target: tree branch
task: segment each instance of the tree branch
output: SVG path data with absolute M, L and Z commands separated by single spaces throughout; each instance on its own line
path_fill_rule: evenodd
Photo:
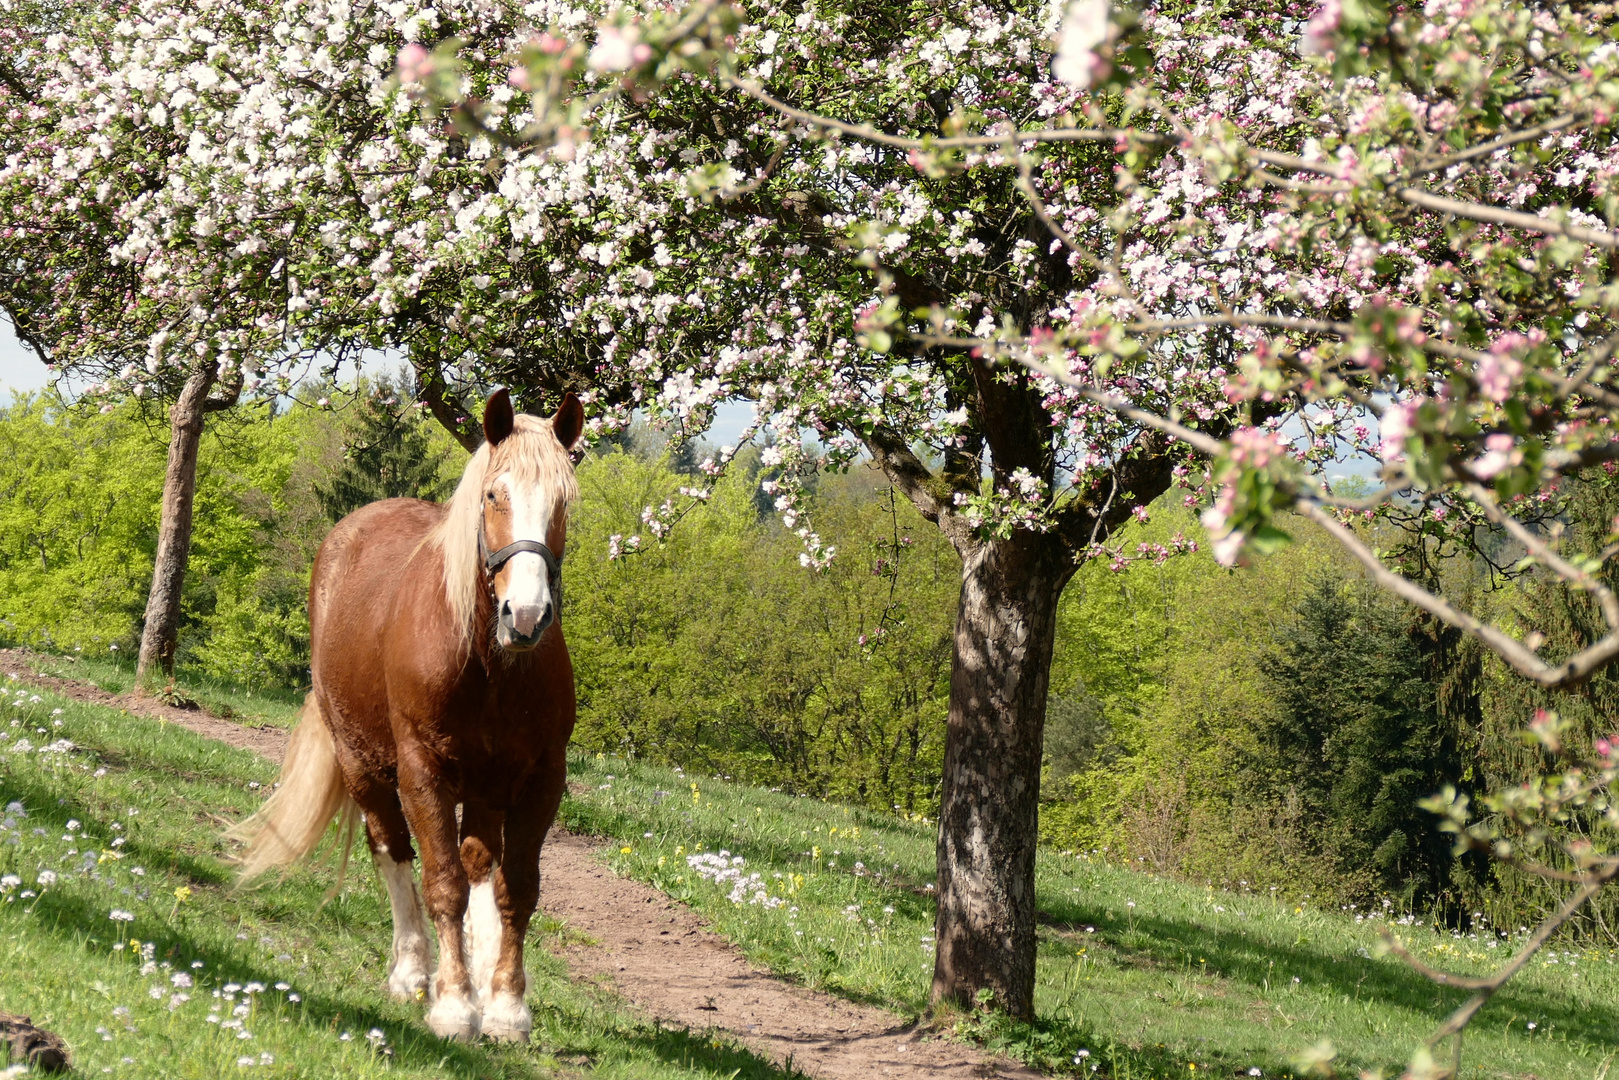
M 928 470 L 924 464 L 897 433 L 878 424 L 863 436 L 863 441 L 872 455 L 874 462 L 892 482 L 912 503 L 925 519 L 938 525 L 959 551 L 963 551 L 974 542 L 971 531 L 957 515 L 951 502 L 947 484 Z
M 436 363 L 429 367 L 413 358 L 412 362 L 417 374 L 418 394 L 440 425 L 470 453 L 476 451 L 482 440 L 468 423 L 467 418 L 470 414 L 466 408 L 446 395 L 446 388 Z
M 1389 570 L 1373 552 L 1347 527 L 1312 499 L 1301 497 L 1295 503 L 1295 511 L 1319 523 L 1358 561 L 1363 565 L 1378 584 L 1450 625 L 1478 638 L 1522 675 L 1545 689 L 1559 689 L 1580 683 L 1594 672 L 1619 656 L 1619 632 L 1610 633 L 1560 664 L 1548 665 L 1525 645 L 1494 626 L 1484 623 L 1406 578 Z
M 1421 208 L 1483 223 L 1499 225 L 1545 235 L 1564 237 L 1610 250 L 1619 249 L 1619 234 L 1561 222 L 1527 213 L 1453 199 L 1412 187 L 1400 187 L 1393 192 L 1403 201 Z

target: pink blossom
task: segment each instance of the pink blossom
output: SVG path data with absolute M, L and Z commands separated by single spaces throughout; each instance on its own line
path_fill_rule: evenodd
M 1230 456 L 1234 462 L 1256 468 L 1262 468 L 1286 454 L 1286 447 L 1277 434 L 1258 428 L 1248 427 L 1234 431 L 1229 440 Z
M 1524 365 L 1511 352 L 1528 340 L 1521 334 L 1509 333 L 1494 342 L 1489 350 L 1480 357 L 1476 370 L 1476 376 L 1481 392 L 1493 401 L 1500 402 L 1505 400 L 1524 371 Z
M 417 43 L 410 43 L 400 50 L 397 59 L 397 69 L 400 80 L 405 83 L 419 83 L 424 81 L 433 73 L 434 67 L 431 55 L 424 45 Z
M 640 34 L 639 28 L 632 25 L 623 28 L 607 25 L 599 29 L 597 41 L 588 56 L 587 63 L 594 70 L 606 72 L 624 71 L 651 58 L 651 49 L 639 40 Z
M 1105 60 L 1098 56 L 1096 50 L 1107 42 L 1112 33 L 1107 0 L 1071 0 L 1066 9 L 1059 33 L 1058 49 L 1052 65 L 1052 72 L 1055 78 L 1077 89 L 1088 89 L 1098 77 L 1105 77 L 1109 69 Z
M 1390 406 L 1382 415 L 1380 424 L 1381 442 L 1381 457 L 1386 464 L 1393 464 L 1403 460 L 1405 443 L 1414 430 L 1414 421 L 1425 398 L 1417 397 Z
M 1217 564 L 1229 568 L 1239 565 L 1242 561 L 1241 556 L 1242 547 L 1246 537 L 1242 531 L 1232 531 L 1226 535 L 1215 539 L 1211 545 L 1211 552 Z
M 1333 51 L 1335 36 L 1341 24 L 1342 16 L 1342 0 L 1323 0 L 1322 4 L 1307 23 L 1301 44 L 1301 52 L 1307 55 L 1321 55 Z
M 1514 438 L 1509 434 L 1497 433 L 1487 437 L 1485 441 L 1486 452 L 1469 463 L 1469 467 L 1479 478 L 1488 479 L 1499 474 L 1513 463 Z

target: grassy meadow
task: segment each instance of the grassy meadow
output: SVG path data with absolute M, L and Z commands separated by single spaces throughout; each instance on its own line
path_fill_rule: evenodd
M 447 1045 L 425 1031 L 418 1007 L 389 1003 L 382 992 L 389 940 L 385 897 L 365 858 L 354 860 L 344 889 L 322 907 L 336 869 L 315 864 L 267 887 L 233 895 L 218 829 L 254 806 L 276 773 L 266 761 L 175 728 L 6 683 L 0 710 L 0 1010 L 25 1013 L 69 1040 L 82 1075 L 213 1077 L 245 1070 L 306 1077 L 772 1077 L 775 1068 L 725 1039 L 665 1030 L 623 1010 L 606 991 L 573 983 L 550 949 L 568 929 L 538 920 L 529 952 L 536 1037 L 530 1048 Z M 945 1017 L 944 1024 L 1056 1073 L 1144 1080 L 1291 1076 L 1297 1052 L 1329 1041 L 1345 1074 L 1364 1068 L 1393 1073 L 1460 994 L 1435 987 L 1378 951 L 1374 924 L 1386 916 L 1424 959 L 1465 972 L 1483 972 L 1513 946 L 1510 937 L 1453 934 L 1391 911 L 1366 915 L 1187 885 L 1050 850 L 1040 862 L 1041 962 L 1037 1024 L 1020 1026 L 974 1016 Z M 929 824 L 601 756 L 576 755 L 563 820 L 572 829 L 612 837 L 610 864 L 691 904 L 755 960 L 792 979 L 914 1016 L 924 1009 L 932 962 L 933 831 Z M 1467 1035 L 1467 1077 L 1600 1078 L 1619 1044 L 1619 971 L 1611 951 L 1567 946 L 1543 955 L 1481 1014 Z M 295 702 L 200 684 L 185 691 L 253 722 L 287 723 Z M 41 666 L 120 690 L 121 668 L 48 660 Z
M 1291 1075 L 1298 1053 L 1330 1042 L 1339 1071 L 1401 1072 L 1419 1041 L 1464 997 L 1437 987 L 1379 951 L 1375 926 L 1387 919 L 1415 953 L 1431 964 L 1481 974 L 1508 955 L 1516 937 L 1453 933 L 1392 910 L 1369 914 L 1282 902 L 1268 892 L 1220 892 L 1128 870 L 1080 855 L 1047 850 L 1036 875 L 1042 919 L 1036 1025 L 962 1019 L 957 1028 L 1049 1070 L 1110 1075 L 1120 1080 Z M 913 1014 L 924 1009 L 932 970 L 934 830 L 921 823 L 613 759 L 576 757 L 573 796 L 563 809 L 568 826 L 617 838 L 611 865 L 691 903 L 758 962 L 809 984 Z M 1463 1075 L 1474 1077 L 1603 1077 L 1619 1045 L 1619 967 L 1611 950 L 1564 947 L 1543 954 L 1481 1013 L 1467 1033 Z
M 176 686 L 183 695 L 214 715 L 252 725 L 268 725 L 291 729 L 295 724 L 304 699 L 304 692 L 274 685 L 249 687 L 212 676 L 194 667 L 180 671 Z M 117 653 L 65 655 L 38 653 L 30 655 L 32 666 L 42 674 L 91 683 L 109 693 L 124 694 L 135 686 L 134 662 L 120 660 Z
M 282 883 L 233 894 L 218 829 L 256 804 L 276 769 L 260 758 L 173 727 L 5 683 L 0 735 L 0 1010 L 22 1013 L 69 1040 L 77 1075 L 209 1080 L 239 1073 L 318 1078 L 420 1077 L 488 1080 L 581 1075 L 679 1080 L 704 1076 L 760 1080 L 786 1075 L 726 1040 L 660 1028 L 620 1009 L 610 994 L 572 983 L 546 946 L 566 931 L 557 924 L 537 921 L 529 955 L 535 1039 L 528 1048 L 445 1043 L 425 1030 L 420 1007 L 389 1002 L 383 988 L 390 939 L 386 898 L 366 859 L 355 859 L 342 892 L 323 907 L 320 899 L 336 881 L 333 866 L 301 868 Z

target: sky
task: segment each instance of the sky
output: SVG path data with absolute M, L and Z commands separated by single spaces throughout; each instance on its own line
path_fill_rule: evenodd
M 0 402 L 9 399 L 10 391 L 28 391 L 37 390 L 47 385 L 47 370 L 44 364 L 19 342 L 7 323 L 0 319 Z

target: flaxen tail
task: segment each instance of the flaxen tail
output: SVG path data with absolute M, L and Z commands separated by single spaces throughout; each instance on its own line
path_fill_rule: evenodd
M 257 812 L 225 833 L 227 837 L 244 843 L 239 884 L 245 884 L 271 868 L 288 867 L 312 851 L 320 842 L 333 818 L 339 819 L 342 842 L 342 863 L 345 868 L 359 812 L 344 785 L 333 741 L 313 692 L 307 696 L 298 724 L 290 738 L 277 789 Z

